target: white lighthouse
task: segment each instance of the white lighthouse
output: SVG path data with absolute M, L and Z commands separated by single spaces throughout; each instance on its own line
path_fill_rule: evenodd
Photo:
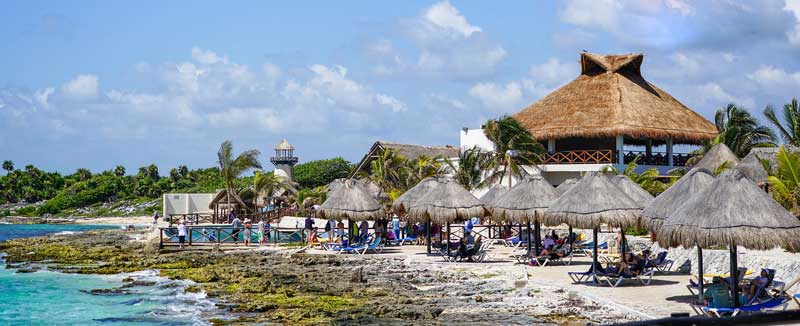
M 294 154 L 294 147 L 284 138 L 275 148 L 275 155 L 269 159 L 275 166 L 274 172 L 276 176 L 284 177 L 293 182 L 293 166 L 298 162 L 298 158 Z

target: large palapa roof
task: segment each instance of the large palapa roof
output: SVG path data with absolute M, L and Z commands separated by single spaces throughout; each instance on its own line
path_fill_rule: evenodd
M 642 77 L 641 70 L 644 55 L 640 53 L 620 55 L 603 55 L 583 52 L 580 59 L 581 73 L 577 78 L 514 115 L 537 139 L 558 139 L 572 137 L 613 137 L 621 135 L 637 139 L 665 140 L 672 137 L 674 143 L 699 144 L 716 136 L 718 132 L 712 123 Z

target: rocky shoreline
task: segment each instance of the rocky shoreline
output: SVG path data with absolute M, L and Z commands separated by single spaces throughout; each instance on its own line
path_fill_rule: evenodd
M 195 281 L 186 291 L 203 291 L 216 301 L 219 307 L 228 311 L 225 318 L 210 320 L 215 325 L 262 324 L 400 325 L 469 323 L 475 325 L 517 324 L 551 324 L 580 325 L 637 319 L 621 311 L 593 302 L 557 287 L 513 282 L 505 275 L 455 269 L 451 265 L 426 263 L 400 257 L 311 255 L 289 250 L 215 251 L 159 251 L 156 237 L 148 231 L 95 230 L 78 234 L 9 240 L 0 244 L 0 252 L 5 252 L 8 266 L 25 271 L 34 271 L 45 263 L 48 268 L 70 273 L 112 274 L 145 270 L 159 270 L 161 276 Z

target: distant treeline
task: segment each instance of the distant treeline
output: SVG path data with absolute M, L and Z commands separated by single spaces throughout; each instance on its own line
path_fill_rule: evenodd
M 14 213 L 21 215 L 29 215 L 58 214 L 66 210 L 92 206 L 98 204 L 126 200 L 140 202 L 159 198 L 165 193 L 175 192 L 206 193 L 226 188 L 218 168 L 210 168 L 189 170 L 186 166 L 180 166 L 169 171 L 168 175 L 162 176 L 157 166 L 151 165 L 139 168 L 136 174 L 130 175 L 122 165 L 114 169 L 93 173 L 84 167 L 69 175 L 62 175 L 57 172 L 45 172 L 30 164 L 21 169 L 16 169 L 12 161 L 4 161 L 2 167 L 8 173 L 4 176 L 0 176 L 0 204 L 31 203 L 45 201 L 42 206 L 22 208 Z M 312 188 L 327 184 L 334 179 L 348 176 L 353 167 L 351 163 L 341 158 L 326 159 L 295 165 L 295 181 L 301 189 Z M 249 176 L 236 179 L 236 186 L 241 189 L 252 187 L 253 177 Z

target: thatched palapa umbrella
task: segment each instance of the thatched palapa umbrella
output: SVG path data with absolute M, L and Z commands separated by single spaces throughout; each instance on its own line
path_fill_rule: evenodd
M 450 250 L 449 241 L 450 234 L 449 229 L 449 223 L 466 220 L 472 217 L 484 217 L 488 215 L 484 205 L 473 195 L 463 187 L 452 179 L 443 177 L 433 179 L 434 183 L 423 195 L 416 200 L 411 202 L 407 212 L 407 217 L 413 221 L 431 221 L 440 224 L 446 224 L 448 234 L 447 245 L 448 255 Z
M 488 205 L 501 196 L 509 191 L 509 188 L 506 184 L 499 183 L 489 188 L 489 190 L 480 197 L 480 201 L 484 203 L 484 205 Z
M 738 158 L 725 144 L 721 143 L 716 145 L 715 145 L 705 153 L 698 163 L 692 166 L 692 168 L 703 168 L 713 172 L 721 165 L 726 162 L 728 162 L 730 168 L 734 168 L 739 162 Z
M 565 180 L 555 188 L 556 191 L 559 196 L 564 194 L 567 191 L 575 184 L 578 182 L 578 179 L 571 179 L 573 178 Z
M 669 214 L 675 211 L 687 201 L 704 190 L 714 181 L 714 177 L 713 173 L 706 169 L 700 168 L 695 168 L 690 170 L 687 174 L 683 176 L 674 184 L 658 196 L 642 211 L 640 220 L 642 225 L 654 232 L 659 229 L 667 218 Z
M 640 205 L 623 192 L 620 188 L 613 184 L 610 179 L 600 172 L 587 172 L 577 183 L 555 201 L 546 211 L 542 222 L 548 225 L 558 225 L 564 223 L 583 228 L 592 228 L 594 240 L 593 257 L 593 270 L 597 262 L 597 237 L 598 229 L 601 224 L 607 224 L 623 228 L 635 225 L 641 211 Z
M 640 186 L 632 181 L 625 175 L 616 175 L 610 177 L 612 182 L 620 188 L 627 195 L 637 203 L 642 210 L 653 201 L 654 197 Z M 621 243 L 621 255 L 624 257 L 627 244 L 624 228 L 620 229 Z
M 348 219 L 348 234 L 352 226 L 352 220 L 374 220 L 386 215 L 383 206 L 372 197 L 370 193 L 357 184 L 356 180 L 346 179 L 337 179 L 330 185 L 326 200 L 321 204 L 321 217 L 341 220 Z
M 553 187 L 542 177 L 537 175 L 535 176 L 530 176 L 518 183 L 499 198 L 496 199 L 488 205 L 493 217 L 501 220 L 519 223 L 527 223 L 528 229 L 528 240 L 527 244 L 529 253 L 531 248 L 530 229 L 530 224 L 532 220 L 535 224 L 536 229 L 535 231 L 536 237 L 534 241 L 536 245 L 535 251 L 538 256 L 539 250 L 539 220 L 543 215 L 545 211 L 558 197 L 558 195 Z
M 708 188 L 714 180 L 714 176 L 712 172 L 702 168 L 694 168 L 681 178 L 673 185 L 658 196 L 642 211 L 640 220 L 642 225 L 651 230 L 654 235 L 661 226 L 668 216 L 679 208 L 689 200 Z M 702 248 L 697 246 L 698 264 L 699 296 L 703 296 L 703 281 Z
M 429 190 L 438 185 L 435 178 L 429 177 L 422 180 L 416 185 L 405 192 L 394 201 L 392 205 L 392 209 L 395 213 L 403 215 L 406 214 L 411 205 L 424 196 Z M 430 229 L 431 225 L 429 220 L 424 220 L 426 232 L 427 253 L 431 254 L 430 233 Z
M 781 247 L 791 251 L 800 251 L 800 221 L 781 206 L 739 171 L 731 170 L 720 175 L 704 190 L 689 200 L 666 219 L 657 233 L 659 243 L 669 246 L 679 246 L 689 247 L 696 244 L 700 247 L 721 246 L 729 246 L 731 263 L 730 270 L 731 280 L 737 280 L 737 246 L 758 250 L 767 250 L 777 247 Z M 738 286 L 735 281 L 731 285 L 731 292 L 735 306 L 738 306 Z

